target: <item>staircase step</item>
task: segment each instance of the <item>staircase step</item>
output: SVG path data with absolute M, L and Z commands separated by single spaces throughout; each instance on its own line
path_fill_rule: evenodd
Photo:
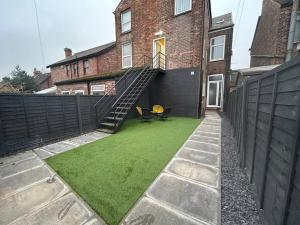
M 125 112 L 115 112 L 117 113 L 113 112 L 110 112 L 110 114 L 116 114 L 123 115 L 127 115 L 127 113 Z
M 96 131 L 102 132 L 105 133 L 112 134 L 115 132 L 113 130 L 105 129 L 98 129 Z
M 115 124 L 113 123 L 106 122 L 104 123 L 100 123 L 101 126 L 110 127 L 115 127 Z
M 116 120 L 120 121 L 123 119 L 119 117 L 105 117 L 106 120 Z

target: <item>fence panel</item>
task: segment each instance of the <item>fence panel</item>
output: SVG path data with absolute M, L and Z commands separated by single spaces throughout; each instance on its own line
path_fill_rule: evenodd
M 97 127 L 96 113 L 94 107 L 95 103 L 99 100 L 100 96 L 69 96 L 47 95 L 29 95 L 7 94 L 0 94 L 0 155 L 13 153 L 31 148 L 34 148 L 58 140 L 78 135 L 83 132 L 87 132 L 96 129 Z
M 300 152 L 299 144 L 300 140 L 299 130 L 300 122 L 300 57 L 282 66 L 257 78 L 250 79 L 241 87 L 229 94 L 229 99 L 228 116 L 234 129 L 242 167 L 244 168 L 256 194 L 258 206 L 262 210 L 265 223 L 269 225 L 294 225 L 300 222 L 300 162 L 299 158 Z

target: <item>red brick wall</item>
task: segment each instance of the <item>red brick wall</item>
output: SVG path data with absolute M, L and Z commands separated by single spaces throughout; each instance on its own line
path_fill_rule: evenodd
M 168 58 L 168 69 L 185 68 L 200 66 L 202 61 L 203 37 L 204 4 L 204 0 L 193 0 L 192 11 L 182 15 L 174 16 L 174 0 L 136 0 L 128 1 L 124 0 L 115 11 L 116 27 L 116 43 L 118 59 L 118 66 L 121 67 L 122 63 L 122 43 L 132 42 L 133 48 L 133 64 L 137 63 L 138 59 L 145 54 L 150 57 L 152 57 L 153 51 L 153 40 L 159 37 L 154 34 L 161 30 L 165 33 L 163 35 L 166 39 L 166 54 Z M 132 18 L 132 32 L 125 34 L 121 34 L 121 12 L 131 8 Z
M 210 61 L 210 47 L 208 50 L 208 57 L 207 55 L 208 61 L 208 65 L 207 69 L 208 75 L 219 74 L 227 74 L 228 70 L 229 71 L 231 64 L 232 48 L 233 32 L 233 28 L 230 28 L 222 30 L 209 33 L 209 41 L 210 43 L 210 39 L 216 37 L 224 35 L 226 36 L 225 39 L 225 51 L 224 60 L 214 61 Z
M 271 0 L 264 0 L 263 3 L 262 13 L 253 42 L 251 49 L 251 67 L 270 65 L 283 63 L 286 56 L 287 42 L 290 23 L 291 7 L 292 6 L 281 8 L 280 4 L 279 4 Z
M 80 77 L 88 76 L 99 75 L 120 69 L 120 68 L 117 67 L 116 54 L 116 50 L 117 49 L 113 48 L 107 52 L 99 56 L 89 58 L 89 68 L 86 73 L 85 75 L 84 72 L 84 60 L 79 60 L 77 61 L 78 65 L 78 75 L 72 75 L 69 71 L 69 75 L 67 75 L 66 71 L 65 66 L 71 64 L 67 64 L 62 66 L 51 67 L 51 75 L 54 83 L 65 80 L 74 79 Z M 72 64 L 75 62 L 71 63 Z
M 42 90 L 47 89 L 53 86 L 52 84 L 52 80 L 50 76 L 49 78 L 44 81 L 44 82 L 39 85 L 39 90 Z

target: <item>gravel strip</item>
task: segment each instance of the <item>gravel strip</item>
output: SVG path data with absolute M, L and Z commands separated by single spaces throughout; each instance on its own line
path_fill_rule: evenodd
M 223 113 L 222 130 L 222 158 L 221 162 L 222 168 L 222 179 L 221 183 L 222 187 L 221 193 L 222 199 L 221 204 L 222 208 L 221 215 L 222 225 L 262 225 L 253 195 L 251 191 L 249 186 L 249 182 L 247 178 L 239 166 L 238 156 L 235 141 L 233 137 L 233 130 L 228 120 Z

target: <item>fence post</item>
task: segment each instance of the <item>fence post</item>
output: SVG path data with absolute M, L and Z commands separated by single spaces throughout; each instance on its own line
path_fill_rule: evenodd
M 255 118 L 254 126 L 253 139 L 253 144 L 252 155 L 252 159 L 250 171 L 250 183 L 252 184 L 253 179 L 254 165 L 256 153 L 256 144 L 255 146 L 256 140 L 256 136 L 257 124 L 258 116 L 259 100 L 260 92 L 261 80 L 258 80 L 257 89 L 256 107 Z
M 0 117 L 0 154 L 1 156 L 4 152 L 5 155 L 4 150 L 4 137 L 2 125 L 2 121 Z
M 243 104 L 242 121 L 242 149 L 241 160 L 242 158 L 240 165 L 243 168 L 245 168 L 245 162 L 246 158 L 245 156 L 246 146 L 247 128 L 247 118 L 248 112 L 247 114 L 248 98 L 248 91 L 247 93 L 248 87 L 248 81 L 247 79 L 243 85 L 244 90 L 243 91 Z
M 44 101 L 45 105 L 46 113 L 46 121 L 47 127 L 48 135 L 50 135 L 50 129 L 49 122 L 48 107 L 48 103 L 47 105 L 48 101 L 47 102 L 48 99 L 46 95 L 44 99 L 45 103 Z
M 266 156 L 266 161 L 263 170 L 263 180 L 261 192 L 261 196 L 259 200 L 259 206 L 261 209 L 264 201 L 266 184 L 267 174 L 267 170 L 269 163 L 270 148 L 272 136 L 273 126 L 274 117 L 275 105 L 277 95 L 278 79 L 278 73 L 276 73 L 274 77 L 274 83 L 272 97 L 271 105 L 271 109 L 269 121 L 268 133 L 267 137 Z
M 26 108 L 25 99 L 24 95 L 22 95 L 22 99 L 24 114 L 26 126 L 27 136 L 29 139 L 30 137 L 29 125 L 28 121 L 27 112 Z
M 82 119 L 80 107 L 80 95 L 77 95 L 75 96 L 76 98 L 77 114 L 79 129 L 80 134 L 83 133 L 82 124 Z

